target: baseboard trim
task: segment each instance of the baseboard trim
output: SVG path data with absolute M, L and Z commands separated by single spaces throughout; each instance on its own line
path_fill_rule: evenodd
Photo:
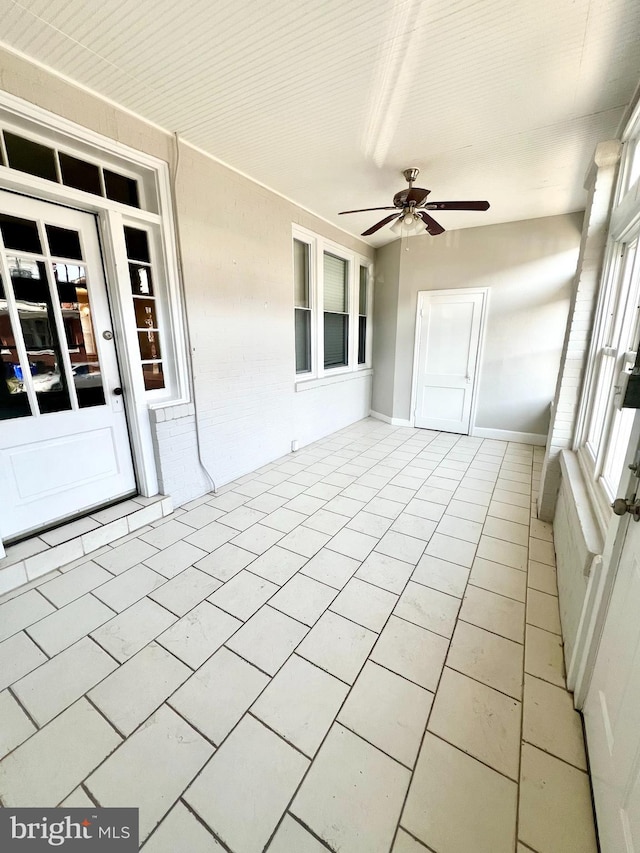
M 392 418 L 388 416 L 378 412 L 371 410 L 369 416 L 375 419 L 377 419 L 394 426 L 412 427 L 413 423 L 409 419 Z
M 471 436 L 475 437 L 535 445 L 538 446 L 546 446 L 547 436 L 541 434 L 495 429 L 474 427 L 471 432 Z

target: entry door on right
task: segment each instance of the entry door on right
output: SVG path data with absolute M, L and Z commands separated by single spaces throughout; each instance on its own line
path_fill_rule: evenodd
M 415 403 L 414 423 L 416 427 L 465 434 L 469 433 L 473 396 L 476 380 L 484 304 L 487 292 L 481 291 L 452 291 L 420 292 Z

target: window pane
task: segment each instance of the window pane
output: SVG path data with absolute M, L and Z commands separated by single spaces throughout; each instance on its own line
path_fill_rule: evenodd
M 31 414 L 28 398 L 22 382 L 22 373 L 19 362 L 14 333 L 8 311 L 8 305 L 2 280 L 0 277 L 0 419 L 9 419 L 28 416 Z
M 5 131 L 4 136 L 9 163 L 10 167 L 27 173 L 53 181 L 58 182 L 55 161 L 55 155 L 53 149 L 32 141 Z
M 106 196 L 110 199 L 130 206 L 139 207 L 139 201 L 137 183 L 135 180 L 104 169 L 103 169 Z
M 83 266 L 54 263 L 54 274 L 62 311 L 67 343 L 72 365 L 72 375 L 77 394 L 79 408 L 105 405 L 105 400 L 102 377 L 96 345 L 86 281 L 86 272 Z
M 141 329 L 152 328 L 158 329 L 158 322 L 156 314 L 155 299 L 134 299 L 134 305 L 137 328 Z
M 348 268 L 348 262 L 343 259 L 325 252 L 324 255 L 324 310 L 334 312 L 348 312 L 347 286 Z
M 153 295 L 153 285 L 150 267 L 129 263 L 129 270 L 132 292 L 135 295 L 146 296 Z
M 144 364 L 142 367 L 144 380 L 145 390 L 152 390 L 161 389 L 165 387 L 164 377 L 162 363 L 158 362 L 153 364 Z
M 0 229 L 5 247 L 16 251 L 38 253 L 42 252 L 41 244 L 36 222 L 4 214 L 0 214 Z
M 140 229 L 125 226 L 124 230 L 127 256 L 131 260 L 150 263 L 150 256 L 147 232 Z
M 307 310 L 296 309 L 295 312 L 295 337 L 296 373 L 310 372 L 311 368 L 311 346 L 310 323 L 311 313 Z
M 49 225 L 45 225 L 50 251 L 53 256 L 82 260 L 82 253 L 80 244 L 79 233 L 74 230 Z
M 358 364 L 364 364 L 366 361 L 366 330 L 367 318 L 364 316 L 360 316 L 359 319 L 358 354 Z
M 359 289 L 359 315 L 367 315 L 367 294 L 368 274 L 368 270 L 366 267 L 360 266 Z
M 309 245 L 299 240 L 294 239 L 294 303 L 296 307 L 309 308 L 309 259 L 310 249 Z
M 61 171 L 62 181 L 66 185 L 87 192 L 98 195 L 103 195 L 100 179 L 100 171 L 98 166 L 92 163 L 89 163 L 59 151 L 59 159 Z
M 343 314 L 324 313 L 324 367 L 328 368 L 347 365 L 348 341 L 348 316 Z
M 8 262 L 21 325 L 21 329 L 29 360 L 31 372 L 40 410 L 42 414 L 70 409 L 71 405 L 61 355 L 60 344 L 53 314 L 50 294 L 44 264 L 24 258 L 8 257 Z
M 158 359 L 161 357 L 159 333 L 156 331 L 146 331 L 144 332 L 138 332 L 138 336 L 141 360 L 147 360 Z

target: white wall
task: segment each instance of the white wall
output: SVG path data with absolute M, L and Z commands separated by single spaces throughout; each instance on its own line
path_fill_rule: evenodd
M 409 418 L 417 295 L 418 291 L 454 288 L 489 287 L 490 296 L 484 355 L 481 368 L 476 420 L 476 427 L 545 435 L 548 427 L 548 406 L 554 394 L 580 240 L 582 213 L 564 215 L 447 232 L 437 237 L 424 236 L 409 239 L 409 252 L 400 251 L 398 289 L 398 306 L 393 389 L 376 387 L 380 376 L 376 374 L 373 398 L 386 401 L 392 396 L 392 409 L 381 412 L 395 418 Z M 374 334 L 387 321 L 374 313 Z M 386 259 L 394 249 L 388 245 L 379 254 Z
M 299 224 L 373 260 L 372 248 L 183 144 L 175 184 L 176 209 L 182 246 L 184 290 L 192 344 L 192 358 L 202 458 L 217 486 L 289 452 L 294 439 L 300 446 L 368 415 L 370 405 L 370 377 L 349 383 L 349 393 L 343 382 L 298 394 L 295 389 L 293 302 L 292 223 Z M 173 163 L 176 159 L 173 136 L 5 51 L 0 50 L 1 84 L 5 90 L 115 140 Z M 179 406 L 151 418 L 161 486 L 179 503 L 204 492 L 208 482 L 198 463 L 194 413 Z

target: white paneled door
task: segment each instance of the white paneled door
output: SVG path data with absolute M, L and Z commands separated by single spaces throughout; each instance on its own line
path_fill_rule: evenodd
M 486 292 L 481 290 L 419 292 L 415 369 L 414 422 L 416 427 L 468 434 L 477 374 Z
M 640 532 L 640 522 L 629 522 L 591 682 L 583 710 L 602 853 L 640 853 Z
M 0 535 L 6 540 L 50 525 L 135 491 L 135 480 L 95 217 L 90 214 L 0 191 L 0 492 L 2 504 Z

